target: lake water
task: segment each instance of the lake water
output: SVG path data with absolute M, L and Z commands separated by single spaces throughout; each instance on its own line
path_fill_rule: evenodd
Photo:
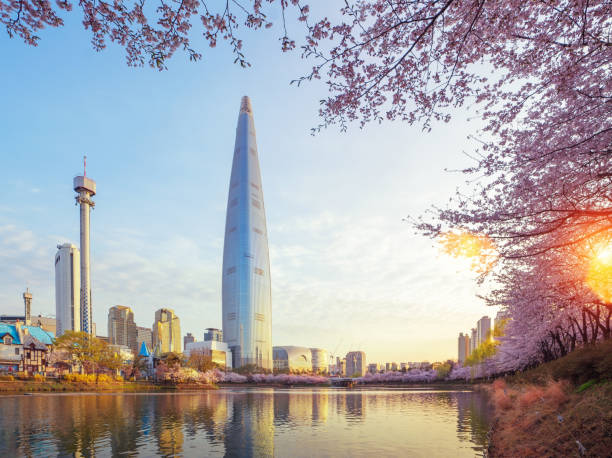
M 490 420 L 490 411 L 482 394 L 469 391 L 444 391 L 409 389 L 352 389 L 317 388 L 313 389 L 226 388 L 214 391 L 165 394 L 53 394 L 0 396 L 0 456 L 195 456 L 270 456 L 289 457 L 482 456 Z

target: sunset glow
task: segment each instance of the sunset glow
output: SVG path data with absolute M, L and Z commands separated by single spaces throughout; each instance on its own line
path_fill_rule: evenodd
M 441 251 L 456 258 L 464 258 L 470 260 L 470 268 L 475 271 L 481 273 L 488 271 L 493 265 L 497 258 L 497 251 L 493 243 L 487 236 L 476 234 L 466 231 L 459 232 L 448 232 L 441 235 L 440 243 Z
M 587 285 L 605 302 L 612 303 L 612 245 L 609 240 L 596 247 L 594 256 L 590 263 L 586 279 Z

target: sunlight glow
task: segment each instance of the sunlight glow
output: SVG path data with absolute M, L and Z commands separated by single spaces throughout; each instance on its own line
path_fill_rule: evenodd
M 605 302 L 612 303 L 612 244 L 609 240 L 596 247 L 594 255 L 590 263 L 586 278 L 586 282 L 593 292 L 599 296 Z
M 442 252 L 457 258 L 464 258 L 470 261 L 470 268 L 476 272 L 483 273 L 491 269 L 498 256 L 497 251 L 492 241 L 486 235 L 475 234 L 468 231 L 461 231 L 457 232 L 448 232 L 441 235 L 440 242 Z

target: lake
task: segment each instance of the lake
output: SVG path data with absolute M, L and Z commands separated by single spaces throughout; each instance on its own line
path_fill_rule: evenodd
M 192 456 L 196 457 L 213 456 L 345 457 L 422 456 L 482 456 L 490 423 L 490 409 L 483 394 L 466 390 L 446 390 L 383 388 L 344 389 L 328 388 L 222 388 L 218 390 L 180 393 L 147 394 L 45 394 L 0 396 L 0 456 Z

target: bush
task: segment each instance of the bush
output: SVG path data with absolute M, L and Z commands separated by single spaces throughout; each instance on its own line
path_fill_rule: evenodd
M 43 382 L 47 379 L 46 378 L 44 375 L 40 374 L 35 374 L 34 376 L 34 380 L 38 382 Z
M 16 379 L 11 375 L 1 375 L 0 378 L 0 380 L 5 381 L 13 381 Z
M 118 382 L 123 382 L 124 380 L 124 378 L 120 375 L 118 375 L 114 377 L 114 380 Z

